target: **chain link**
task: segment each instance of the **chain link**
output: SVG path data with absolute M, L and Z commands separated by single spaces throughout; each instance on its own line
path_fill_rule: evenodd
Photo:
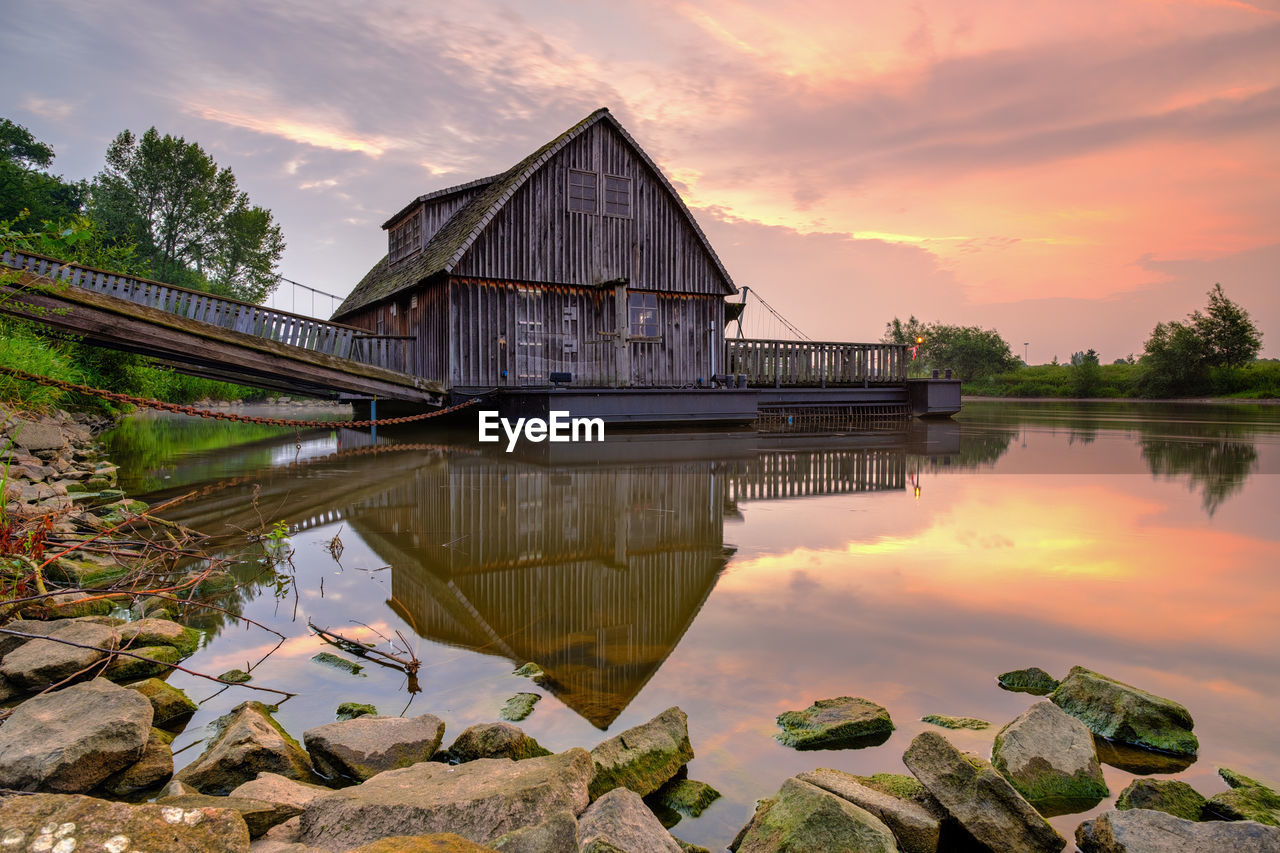
M 42 376 L 18 369 L 0 365 L 0 373 L 27 381 L 134 406 L 212 419 L 255 424 L 299 428 L 330 428 L 336 426 L 355 428 L 397 425 L 421 421 L 466 409 L 479 403 L 481 398 L 475 398 L 431 412 L 393 418 L 360 421 L 306 420 L 276 418 L 202 409 L 192 406 L 172 403 L 93 388 L 88 386 Z

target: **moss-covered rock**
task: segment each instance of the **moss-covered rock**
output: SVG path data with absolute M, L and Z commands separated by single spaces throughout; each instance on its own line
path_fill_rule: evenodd
M 231 669 L 219 675 L 218 678 L 223 681 L 234 683 L 245 683 L 252 680 L 252 675 L 242 669 Z
M 169 645 L 176 649 L 183 658 L 191 656 L 198 648 L 201 636 L 195 629 L 183 626 L 170 620 L 150 616 L 120 626 L 118 630 L 122 645 L 141 646 Z
M 953 730 L 959 729 L 982 730 L 989 728 L 991 724 L 987 721 L 968 717 L 959 717 L 944 715 L 930 714 L 923 717 L 921 721 L 934 725 Z
M 314 662 L 358 676 L 363 677 L 363 666 L 340 656 L 326 651 L 318 653 L 310 659 Z
M 995 737 L 992 754 L 992 764 L 1022 796 L 1044 813 L 1043 805 L 1057 813 L 1069 813 L 1059 807 L 1082 811 L 1109 794 L 1094 747 L 1093 736 L 1085 725 L 1050 702 L 1040 701 L 1002 728 Z M 1072 808 L 1077 802 L 1085 808 Z
M 1121 810 L 1136 809 L 1149 809 L 1164 812 L 1188 820 L 1199 821 L 1206 803 L 1206 798 L 1185 782 L 1162 779 L 1135 779 L 1121 792 L 1116 802 L 1116 808 Z
M 1015 670 L 1003 673 L 997 676 L 997 681 L 1001 687 L 1009 691 L 1029 693 L 1033 695 L 1047 695 L 1059 686 L 1059 681 L 1038 667 L 1031 667 L 1026 669 Z
M 45 567 L 44 572 L 47 579 L 77 587 L 94 587 L 107 584 L 127 574 L 128 568 L 111 559 L 85 554 L 74 557 L 68 556 L 61 557 Z
M 553 754 L 519 728 L 507 723 L 492 723 L 471 726 L 462 732 L 448 750 L 449 761 L 460 763 L 485 758 L 507 758 L 518 761 Z
M 751 821 L 731 847 L 736 853 L 775 853 L 779 851 L 818 851 L 856 850 L 868 853 L 896 853 L 898 846 L 893 834 L 884 823 L 865 810 L 831 793 L 796 779 L 788 779 L 774 797 L 760 803 Z
M 129 647 L 128 652 L 141 657 L 119 655 L 108 666 L 103 674 L 108 679 L 121 682 L 138 680 L 171 672 L 170 664 L 177 664 L 181 658 L 179 651 L 171 646 Z
M 1228 821 L 1251 820 L 1268 826 L 1280 826 L 1280 794 L 1270 785 L 1226 768 L 1220 768 L 1219 773 L 1232 789 L 1209 798 L 1202 811 L 1206 817 Z
M 532 713 L 534 706 L 542 697 L 538 694 L 522 692 L 516 694 L 508 699 L 499 713 L 499 718 L 505 721 L 516 722 L 524 720 Z
M 344 702 L 339 704 L 336 711 L 337 721 L 343 721 L 353 719 L 361 716 L 372 715 L 377 715 L 377 710 L 375 706 L 371 704 L 351 702 Z
M 1194 722 L 1188 710 L 1178 703 L 1076 665 L 1050 697 L 1051 701 L 1068 713 L 1084 722 L 1094 734 L 1146 748 L 1181 755 L 1196 755 L 1199 741 L 1192 732 Z
M 655 803 L 689 817 L 699 817 L 708 806 L 722 795 L 711 786 L 703 782 L 687 779 L 674 779 L 669 781 L 648 798 L 647 802 Z
M 617 787 L 626 787 L 643 797 L 651 794 L 676 775 L 680 768 L 695 757 L 689 740 L 686 715 L 679 707 L 672 707 L 645 724 L 631 728 L 600 744 L 591 751 L 595 773 L 589 792 L 592 800 Z
M 535 663 L 531 662 L 527 662 L 512 672 L 517 676 L 537 679 L 545 675 L 542 669 Z
M 209 740 L 203 753 L 174 777 L 204 793 L 216 795 L 226 794 L 243 783 L 255 779 L 262 771 L 271 772 L 299 781 L 312 781 L 314 776 L 310 759 L 305 750 L 273 719 L 269 707 L 257 701 L 247 701 L 235 707 L 231 712 L 215 721 L 216 734 Z
M 845 697 L 818 700 L 802 711 L 787 711 L 777 716 L 777 723 L 784 730 L 775 737 L 779 742 L 797 749 L 832 749 L 855 748 L 883 743 L 894 728 L 887 709 L 862 697 Z
M 197 705 L 181 690 L 155 677 L 124 685 L 130 689 L 138 691 L 148 699 L 154 709 L 153 726 L 162 729 L 174 728 L 188 720 L 197 711 Z

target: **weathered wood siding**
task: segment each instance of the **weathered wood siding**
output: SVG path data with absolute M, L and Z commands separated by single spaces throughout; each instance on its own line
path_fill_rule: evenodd
M 393 300 L 366 307 L 346 318 L 345 322 L 374 334 L 398 336 L 412 336 L 413 340 L 391 341 L 387 344 L 402 347 L 407 360 L 409 373 L 447 383 L 449 378 L 448 303 L 448 291 L 444 283 L 431 286 L 422 286 L 397 295 Z M 417 305 L 412 307 L 415 297 Z
M 477 187 L 420 203 L 400 217 L 397 221 L 388 227 L 388 233 L 396 232 L 410 217 L 420 217 L 420 236 L 416 249 L 403 255 L 395 263 L 400 263 L 420 253 L 435 235 L 452 216 L 472 199 L 484 187 Z
M 568 144 L 518 189 L 478 237 L 453 271 L 456 276 L 590 286 L 625 277 L 632 287 L 645 290 L 723 295 L 731 290 L 676 201 L 629 144 L 608 122 L 598 122 Z M 596 214 L 568 210 L 568 174 L 571 169 L 596 173 L 599 198 Z M 604 214 L 604 175 L 630 178 L 632 217 L 624 218 Z
M 551 372 L 567 372 L 573 375 L 572 385 L 606 387 L 618 384 L 615 345 L 615 295 L 612 288 L 589 288 L 457 278 L 449 282 L 450 385 L 474 387 L 529 387 L 549 384 Z M 723 302 L 720 296 L 660 293 L 659 298 L 660 339 L 629 342 L 631 371 L 626 384 L 642 387 L 685 385 L 709 381 L 713 356 L 717 358 L 722 339 Z

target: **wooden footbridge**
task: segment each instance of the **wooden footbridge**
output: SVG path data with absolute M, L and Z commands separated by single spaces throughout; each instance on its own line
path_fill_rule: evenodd
M 91 343 L 157 358 L 193 375 L 314 397 L 333 397 L 340 393 L 432 406 L 444 401 L 442 385 L 405 372 L 404 337 L 372 334 L 365 330 L 135 277 L 86 267 L 31 253 L 4 250 L 0 262 L 14 272 L 0 277 L 0 310 L 78 336 Z
M 0 312 L 30 319 L 91 343 L 156 358 L 185 373 L 311 397 L 394 401 L 420 412 L 491 391 L 504 415 L 530 416 L 552 408 L 616 423 L 756 422 L 761 429 L 782 432 L 877 428 L 881 422 L 921 414 L 949 414 L 959 408 L 958 382 L 942 406 L 933 403 L 934 387 L 913 388 L 907 377 L 907 348 L 894 344 L 729 339 L 712 361 L 727 373 L 710 373 L 694 385 L 608 388 L 591 385 L 468 387 L 422 376 L 421 348 L 414 335 L 381 333 L 127 275 L 99 270 L 25 251 L 8 249 L 0 253 Z M 916 405 L 924 389 L 926 408 Z

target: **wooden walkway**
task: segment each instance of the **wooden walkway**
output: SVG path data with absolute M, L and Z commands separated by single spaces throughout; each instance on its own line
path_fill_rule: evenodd
M 438 403 L 445 389 L 439 384 L 405 373 L 407 341 L 403 337 L 373 335 L 364 330 L 127 275 L 103 271 L 34 254 L 7 250 L 0 254 L 0 264 L 17 273 L 6 277 L 0 289 L 0 312 L 30 319 L 105 346 L 172 361 L 182 372 L 282 391 L 330 398 L 338 392 L 416 403 Z

